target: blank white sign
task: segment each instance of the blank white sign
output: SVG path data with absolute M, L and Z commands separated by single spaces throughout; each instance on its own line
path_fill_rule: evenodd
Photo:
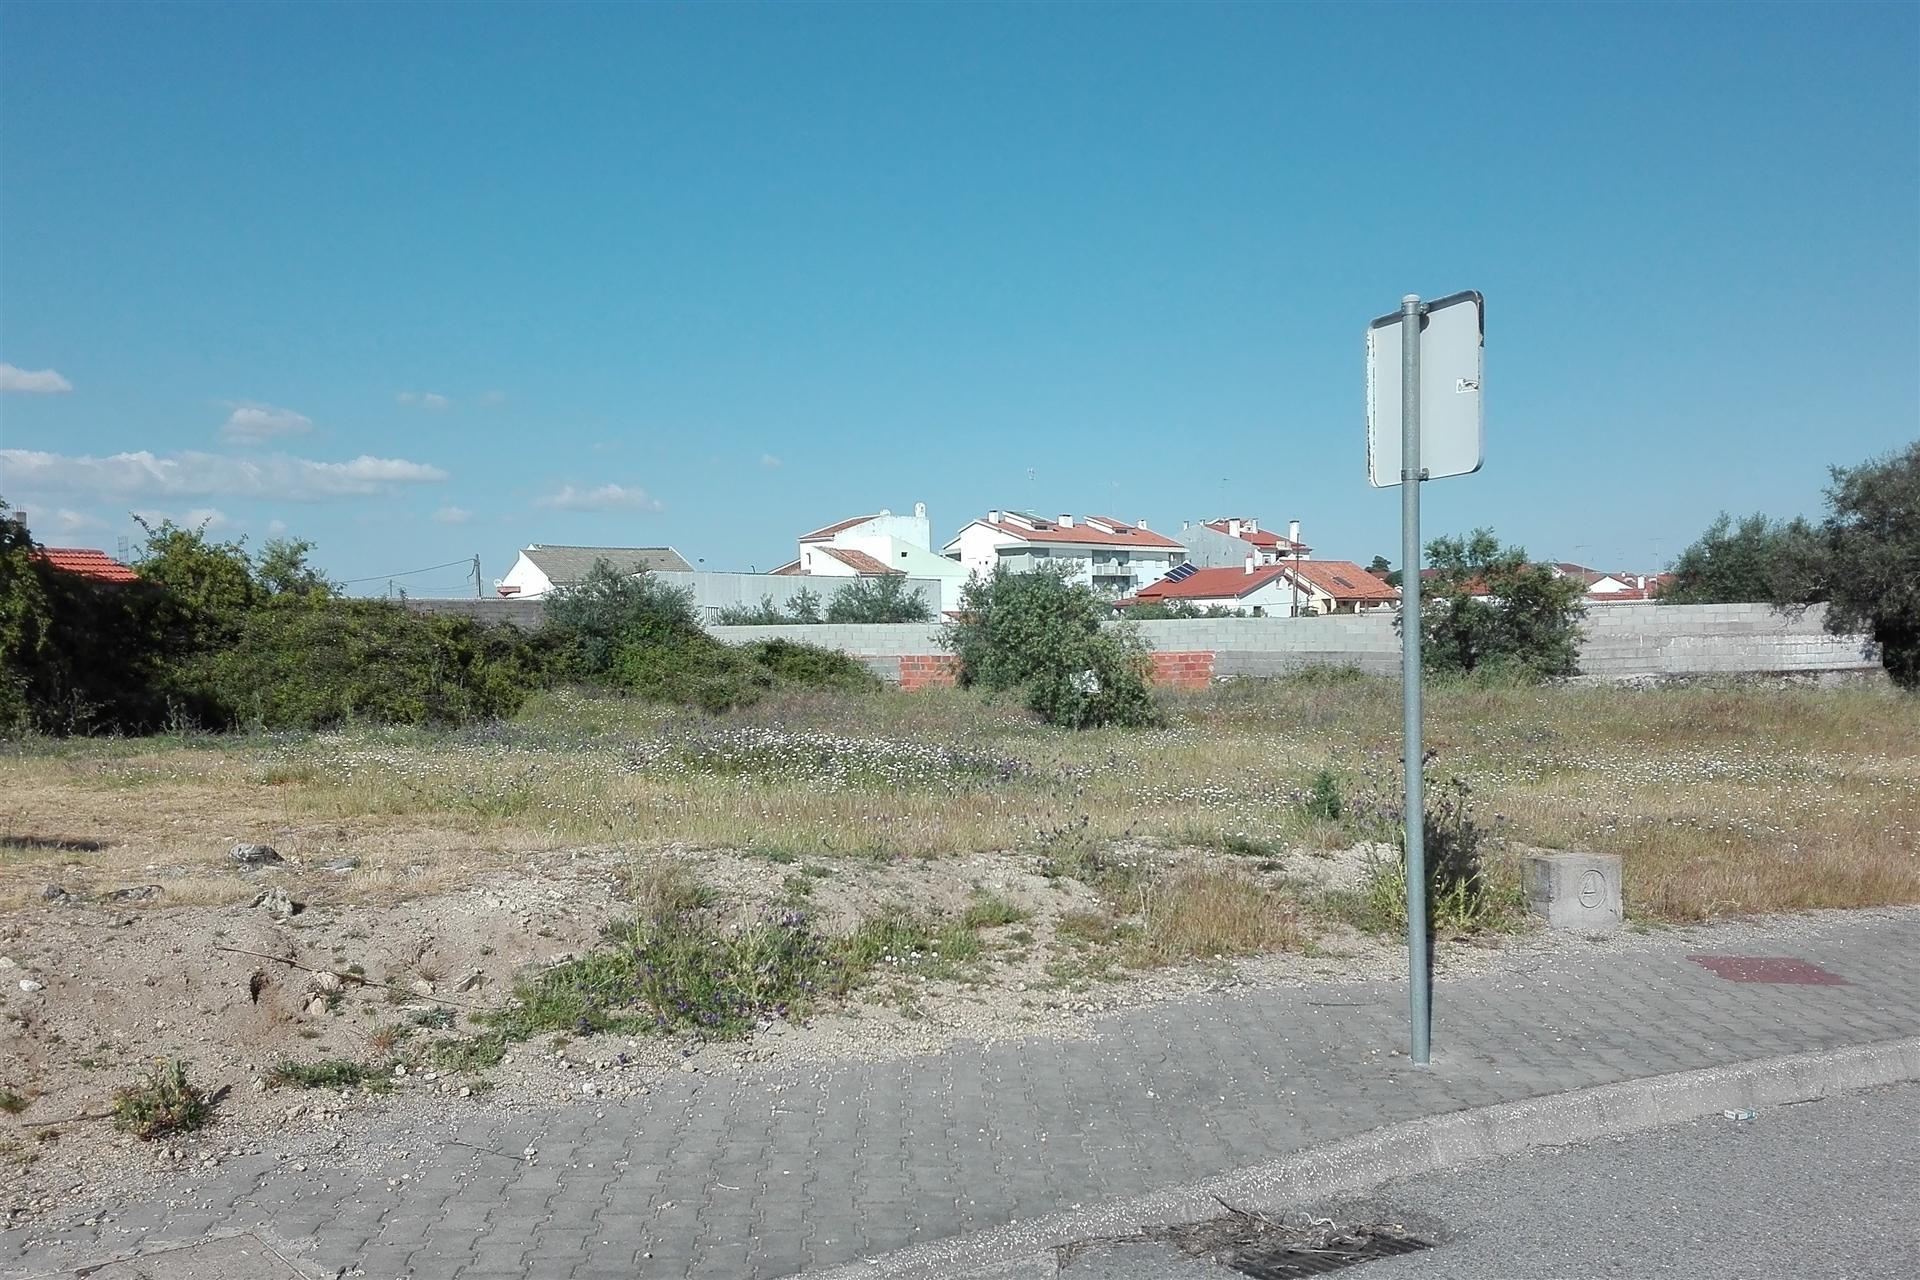
M 1478 292 L 1463 292 L 1427 304 L 1421 332 L 1420 465 L 1427 479 L 1467 474 L 1479 470 L 1485 458 L 1482 405 L 1484 301 Z M 1393 487 L 1402 482 L 1402 317 L 1397 313 L 1374 320 L 1368 328 L 1368 479 L 1373 487 Z

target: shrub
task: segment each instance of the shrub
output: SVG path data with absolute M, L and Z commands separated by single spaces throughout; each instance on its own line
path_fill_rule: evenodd
M 269 602 L 244 614 L 230 647 L 196 662 L 188 681 L 208 717 L 222 723 L 319 730 L 345 723 L 450 724 L 511 716 L 537 681 L 536 664 L 523 638 L 510 627 L 485 625 L 470 619 L 422 615 L 385 601 Z
M 1529 562 L 1521 547 L 1502 548 L 1489 530 L 1481 529 L 1466 538 L 1436 538 L 1427 549 L 1436 574 L 1422 585 L 1422 666 L 1428 674 L 1478 675 L 1482 679 L 1528 681 L 1576 674 L 1586 585 Z
M 212 1105 L 200 1089 L 188 1080 L 184 1063 L 177 1060 L 169 1064 L 158 1064 L 133 1084 L 120 1088 L 113 1097 L 110 1114 L 114 1126 L 142 1140 L 196 1130 L 204 1126 L 211 1117 Z
M 1698 539 L 1684 550 L 1673 565 L 1674 580 L 1657 597 L 1662 604 L 1691 604 L 1787 601 L 1796 567 L 1817 547 L 1818 533 L 1802 518 L 1776 522 L 1759 513 L 1735 522 L 1723 511 Z
M 267 1084 L 276 1087 L 347 1089 L 364 1087 L 377 1090 L 391 1087 L 389 1071 L 379 1067 L 343 1059 L 329 1059 L 303 1063 L 282 1059 L 271 1066 L 266 1074 Z
M 880 688 L 883 682 L 856 659 L 838 651 L 781 639 L 752 642 L 742 650 L 748 659 L 780 681 L 811 688 L 874 689 Z
M 1461 779 L 1428 780 L 1425 788 L 1426 808 L 1423 824 L 1423 850 L 1427 873 L 1427 905 L 1429 924 L 1436 932 L 1457 934 L 1514 927 L 1522 917 L 1522 889 L 1517 877 L 1488 867 L 1482 845 L 1484 832 L 1473 819 L 1470 788 Z M 1345 904 L 1358 926 L 1380 932 L 1404 932 L 1407 922 L 1405 849 L 1403 839 L 1399 857 L 1380 860 L 1370 867 L 1357 895 Z M 1403 836 L 1400 806 L 1386 803 L 1374 805 L 1358 818 L 1381 835 Z
M 644 630 L 628 637 L 616 651 L 611 672 L 617 684 L 648 700 L 689 705 L 717 713 L 752 704 L 774 685 L 774 676 L 739 649 L 727 645 L 696 629 L 660 637 Z
M 665 644 L 699 632 L 691 591 L 662 584 L 649 573 L 622 574 L 605 560 L 597 560 L 577 585 L 547 596 L 544 607 L 543 630 L 549 633 L 543 641 L 555 651 L 560 673 L 577 679 L 598 679 L 613 675 L 621 648 L 638 643 Z
M 756 606 L 741 605 L 725 606 L 716 611 L 714 618 L 715 624 L 729 626 L 762 625 L 784 625 L 794 621 L 774 601 L 771 594 L 765 594 Z
M 1899 453 L 1849 469 L 1836 468 L 1827 495 L 1829 513 L 1820 530 L 1820 548 L 1802 574 L 1807 583 L 1795 598 L 1828 600 L 1824 626 L 1833 634 L 1867 633 L 1879 648 L 1882 665 L 1895 685 L 1920 691 L 1920 440 Z
M 1016 574 L 997 567 L 991 576 L 971 578 L 963 593 L 960 620 L 947 627 L 943 643 L 959 657 L 962 684 L 990 689 L 1021 689 L 1031 710 L 1049 723 L 1076 728 L 1110 724 L 1153 725 L 1160 719 L 1147 688 L 1148 660 L 1144 644 L 1128 629 L 1103 629 L 1100 622 L 1108 607 L 1089 588 L 1067 583 L 1068 568 Z
M 923 623 L 933 621 L 933 612 L 921 595 L 908 589 L 905 576 L 889 574 L 860 577 L 838 591 L 829 604 L 825 620 L 831 623 Z
M 1342 817 L 1345 807 L 1338 780 L 1330 770 L 1323 768 L 1316 773 L 1310 790 L 1301 803 L 1302 810 L 1310 817 L 1328 821 L 1337 821 Z

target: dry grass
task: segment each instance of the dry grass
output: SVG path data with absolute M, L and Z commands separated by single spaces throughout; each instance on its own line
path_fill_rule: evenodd
M 513 725 L 456 735 L 371 731 L 307 738 L 20 744 L 0 757 L 0 904 L 23 904 L 49 879 L 96 888 L 142 881 L 155 866 L 190 870 L 168 890 L 219 902 L 247 888 L 218 864 L 231 840 L 263 839 L 298 860 L 353 853 L 363 865 L 338 883 L 343 895 L 384 899 L 437 890 L 522 851 L 595 843 L 647 850 L 683 845 L 745 849 L 777 856 L 924 857 L 989 850 L 1096 849 L 1122 839 L 1259 851 L 1344 844 L 1361 831 L 1369 797 L 1389 798 L 1397 785 L 1398 689 L 1392 682 L 1322 676 L 1228 685 L 1169 700 L 1169 729 L 1071 734 L 1042 728 L 1021 710 L 958 691 L 783 696 L 717 722 L 619 699 L 556 694 L 538 700 Z M 1920 902 L 1920 705 L 1888 689 L 1749 685 L 1664 690 L 1435 688 L 1429 695 L 1429 737 L 1441 770 L 1471 783 L 1480 822 L 1520 843 L 1623 853 L 1630 911 L 1678 920 L 1743 911 Z M 1340 823 L 1308 816 L 1298 802 L 1318 769 L 1332 768 L 1353 805 Z M 103 841 L 98 853 L 53 847 L 73 838 Z
M 1297 906 L 1243 871 L 1196 866 L 1142 886 L 1135 903 L 1142 930 L 1137 949 L 1144 962 L 1162 964 L 1300 948 L 1307 937 L 1297 917 Z

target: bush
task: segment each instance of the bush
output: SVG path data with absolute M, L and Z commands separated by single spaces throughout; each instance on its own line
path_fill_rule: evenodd
M 349 1060 L 329 1059 L 303 1063 L 282 1059 L 272 1064 L 265 1075 L 269 1086 L 315 1089 L 367 1088 L 376 1091 L 391 1087 L 391 1070 Z
M 188 1080 L 184 1062 L 176 1061 L 169 1064 L 158 1064 L 133 1084 L 119 1089 L 114 1096 L 110 1112 L 113 1125 L 143 1141 L 203 1127 L 211 1117 L 212 1105 L 200 1089 Z
M 714 621 L 717 625 L 730 626 L 760 626 L 785 625 L 795 622 L 774 601 L 771 594 L 765 594 L 757 606 L 740 605 L 726 606 L 716 610 Z
M 1902 452 L 1849 469 L 1836 468 L 1827 495 L 1829 513 L 1820 530 L 1820 547 L 1803 573 L 1805 581 L 1797 599 L 1829 601 L 1824 625 L 1831 634 L 1867 633 L 1880 649 L 1881 663 L 1893 682 L 1902 688 L 1920 690 L 1920 440 Z
M 1683 551 L 1673 566 L 1674 580 L 1657 597 L 1662 604 L 1696 604 L 1750 602 L 1790 602 L 1795 570 L 1817 546 L 1818 534 L 1803 518 L 1776 522 L 1759 513 L 1742 519 L 1737 525 L 1723 511 L 1697 540 Z
M 554 651 L 559 673 L 579 680 L 601 679 L 613 674 L 621 648 L 634 644 L 666 644 L 691 634 L 702 636 L 694 610 L 691 591 L 662 584 L 649 573 L 622 574 L 604 560 L 597 561 L 576 586 L 549 595 L 545 600 L 542 643 Z
M 1211 618 L 1247 617 L 1245 609 L 1234 609 L 1221 605 L 1210 605 L 1203 608 L 1187 600 L 1167 601 L 1153 601 L 1131 605 L 1122 611 L 1126 618 L 1137 621 L 1158 620 L 1185 620 Z
M 1102 629 L 1101 619 L 1109 607 L 1087 587 L 1067 583 L 1068 568 L 1016 574 L 997 567 L 991 577 L 973 577 L 962 594 L 961 619 L 948 627 L 942 641 L 960 659 L 960 683 L 990 689 L 1022 689 L 1029 708 L 1049 723 L 1074 728 L 1111 724 L 1138 726 L 1158 724 L 1160 718 L 1148 690 L 1147 648 L 1131 630 Z
M 838 651 L 781 639 L 771 639 L 748 644 L 742 651 L 748 659 L 782 682 L 813 688 L 834 688 L 856 690 L 868 690 L 880 688 L 883 682 L 856 659 Z
M 933 620 L 933 611 L 919 594 L 908 590 L 906 577 L 889 574 L 858 578 L 837 592 L 828 606 L 825 621 L 832 623 L 925 623 Z
M 623 641 L 614 657 L 612 675 L 618 685 L 648 700 L 694 706 L 715 713 L 753 704 L 775 683 L 772 674 L 752 661 L 742 650 L 731 647 L 697 630 L 664 637 L 637 634 Z
M 1586 585 L 1577 579 L 1560 577 L 1547 567 L 1530 563 L 1521 547 L 1502 548 L 1489 530 L 1481 529 L 1464 539 L 1442 538 L 1429 543 L 1428 554 L 1436 573 L 1422 584 L 1422 666 L 1430 674 L 1471 675 L 1496 682 L 1530 682 L 1576 674 Z
M 1515 927 L 1523 917 L 1522 888 L 1516 876 L 1499 874 L 1487 865 L 1482 844 L 1485 833 L 1473 819 L 1470 788 L 1460 779 L 1435 780 L 1428 776 L 1424 792 L 1423 849 L 1427 874 L 1427 909 L 1430 926 L 1437 932 L 1458 934 Z M 1390 801 L 1373 803 L 1359 818 L 1360 824 L 1401 844 L 1399 856 L 1374 863 L 1349 906 L 1356 925 L 1380 932 L 1404 931 L 1407 924 L 1403 807 Z
M 270 603 L 244 614 L 230 646 L 196 663 L 188 680 L 201 710 L 212 722 L 273 728 L 324 729 L 345 723 L 458 724 L 513 715 L 538 679 L 537 665 L 524 639 L 509 626 L 489 626 L 466 618 L 426 616 L 384 601 L 330 601 L 314 604 L 292 601 Z

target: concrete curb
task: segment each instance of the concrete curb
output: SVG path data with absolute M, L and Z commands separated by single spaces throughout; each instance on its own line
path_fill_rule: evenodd
M 1203 1219 L 1220 1212 L 1217 1196 L 1240 1208 L 1273 1213 L 1307 1202 L 1370 1191 L 1387 1182 L 1545 1147 L 1566 1146 L 1668 1126 L 1732 1110 L 1754 1110 L 1815 1100 L 1834 1094 L 1920 1079 L 1920 1036 L 1900 1040 L 1639 1079 L 1406 1122 L 1180 1187 L 1058 1213 L 949 1239 L 924 1243 L 860 1262 L 801 1273 L 808 1280 L 912 1280 L 978 1275 L 978 1280 L 1040 1280 L 1057 1275 L 1052 1246 L 1073 1240 L 1128 1234 L 1147 1227 Z

